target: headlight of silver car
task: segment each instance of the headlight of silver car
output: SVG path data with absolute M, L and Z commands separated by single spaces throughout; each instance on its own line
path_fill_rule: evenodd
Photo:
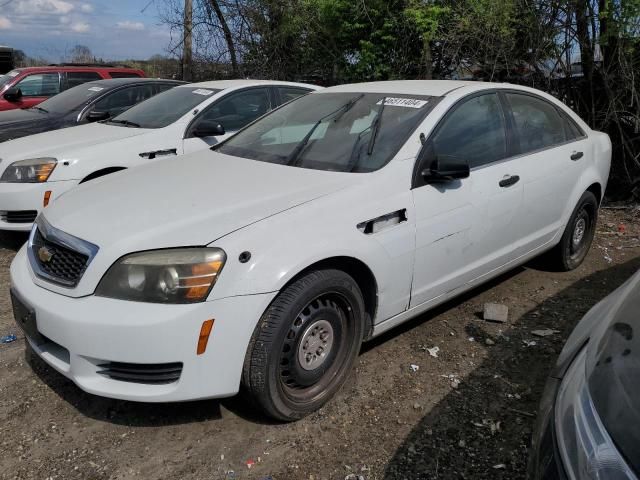
M 217 280 L 226 260 L 226 254 L 222 249 L 202 247 L 203 248 L 181 248 L 149 251 L 130 254 L 117 261 L 105 274 L 97 288 L 95 295 L 125 300 L 158 303 L 191 303 L 204 301 Z
M 11 163 L 5 170 L 0 178 L 0 182 L 15 183 L 39 183 L 46 182 L 57 165 L 57 160 L 54 158 L 37 158 L 33 159 L 22 160 Z
M 636 480 L 636 477 L 626 463 L 611 439 L 597 413 L 588 390 L 586 374 L 586 348 L 583 349 L 572 364 L 562 382 L 557 396 L 555 417 L 558 445 L 565 469 L 570 479 L 581 480 L 597 479 L 620 480 Z

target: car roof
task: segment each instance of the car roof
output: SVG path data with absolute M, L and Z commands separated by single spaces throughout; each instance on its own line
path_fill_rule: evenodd
M 180 85 L 185 84 L 185 82 L 176 80 L 155 78 L 133 77 L 125 77 L 127 78 L 109 79 L 104 79 L 87 82 L 80 85 L 85 85 L 98 86 L 106 88 L 116 88 L 120 86 L 132 84 L 153 83 L 173 84 Z
M 194 87 L 216 89 L 220 89 L 220 90 L 232 88 L 266 85 L 280 85 L 313 89 L 315 90 L 321 88 L 315 85 L 310 84 L 280 81 L 265 80 L 243 79 L 234 79 L 230 80 L 217 80 L 194 83 L 187 84 L 188 87 Z
M 116 66 L 82 65 L 48 65 L 46 66 L 39 66 L 15 68 L 14 71 L 24 72 L 39 71 L 72 71 L 76 70 L 87 71 L 128 71 L 126 72 L 135 71 L 142 71 L 134 67 Z
M 453 91 L 463 87 L 474 87 L 478 90 L 489 88 L 514 88 L 517 86 L 506 84 L 471 81 L 441 80 L 397 80 L 395 81 L 387 81 L 360 83 L 340 85 L 322 90 L 322 93 L 341 92 L 374 93 L 407 94 L 434 96 L 443 96 Z

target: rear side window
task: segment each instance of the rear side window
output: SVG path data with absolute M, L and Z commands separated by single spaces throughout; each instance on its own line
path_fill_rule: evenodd
M 576 125 L 576 123 L 565 114 L 563 114 L 562 118 L 565 125 L 565 130 L 566 136 L 568 141 L 579 139 L 585 137 L 585 133 Z
M 512 112 L 515 128 L 520 149 L 520 153 L 526 153 L 554 146 L 565 142 L 567 138 L 565 131 L 565 121 L 554 106 L 545 101 L 529 95 L 505 93 Z
M 300 88 L 290 87 L 286 87 L 282 86 L 280 87 L 276 87 L 279 94 L 280 100 L 280 104 L 286 103 L 310 92 L 309 90 Z
M 109 72 L 110 77 L 114 79 L 121 78 L 139 78 L 142 76 L 141 75 L 135 72 Z
M 96 72 L 90 72 L 67 72 L 66 75 L 67 80 L 67 84 L 66 88 L 70 88 L 92 81 L 100 80 L 103 78 Z
M 433 145 L 436 155 L 441 158 L 450 157 L 454 159 L 467 161 L 471 168 L 500 160 L 505 158 L 507 149 L 504 117 L 498 95 L 494 93 L 471 98 L 455 108 L 452 113 L 447 116 L 433 138 Z
M 60 81 L 58 73 L 43 73 L 39 74 L 32 74 L 27 76 L 17 83 L 16 87 L 20 89 L 24 97 L 47 97 L 55 95 L 60 92 Z

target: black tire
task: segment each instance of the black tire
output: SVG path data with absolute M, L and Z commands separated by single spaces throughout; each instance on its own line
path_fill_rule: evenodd
M 364 330 L 364 303 L 361 291 L 351 276 L 339 270 L 328 269 L 311 271 L 284 288 L 263 314 L 252 336 L 245 359 L 242 378 L 243 392 L 269 416 L 282 421 L 293 421 L 317 410 L 335 395 L 347 378 L 360 349 Z
M 574 269 L 581 265 L 585 258 L 590 248 L 595 234 L 598 212 L 598 200 L 592 192 L 588 191 L 583 194 L 574 210 L 566 227 L 560 242 L 550 253 L 554 266 L 561 271 L 569 271 Z

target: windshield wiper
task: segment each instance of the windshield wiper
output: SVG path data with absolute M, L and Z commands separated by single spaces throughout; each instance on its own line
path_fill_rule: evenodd
M 380 128 L 381 120 L 385 105 L 386 99 L 386 95 L 381 101 L 380 107 L 371 125 L 371 135 L 367 150 L 367 154 L 371 157 L 379 128 Z
M 40 111 L 44 113 L 49 113 L 49 111 L 44 108 L 38 106 L 34 106 L 29 109 L 31 109 Z
M 383 113 L 386 100 L 386 97 L 383 97 L 380 102 L 380 107 L 369 127 L 359 133 L 353 146 L 349 160 L 344 170 L 344 171 L 351 172 L 359 165 L 360 157 L 356 153 L 361 140 L 364 135 L 369 131 L 371 136 L 367 148 L 367 155 L 371 156 L 380 126 L 382 113 Z
M 141 128 L 141 126 L 137 123 L 126 120 L 123 120 L 111 119 L 107 121 L 107 123 L 111 123 L 120 124 L 130 127 L 137 128 Z
M 354 98 L 334 111 L 320 118 L 303 138 L 296 146 L 292 152 L 290 153 L 285 162 L 286 165 L 295 165 L 297 162 L 300 155 L 308 143 L 311 137 L 319 125 L 325 120 L 335 115 L 337 117 L 333 120 L 337 121 L 345 113 L 355 105 L 355 103 L 361 99 L 365 94 L 361 94 Z

